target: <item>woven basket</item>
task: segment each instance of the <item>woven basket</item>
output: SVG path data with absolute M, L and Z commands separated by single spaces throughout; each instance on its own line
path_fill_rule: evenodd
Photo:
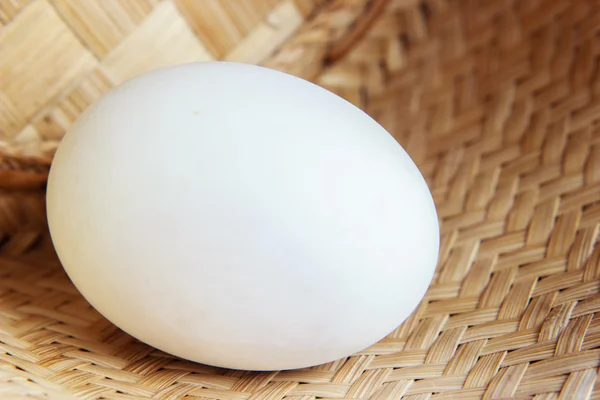
M 270 400 L 357 399 L 600 399 L 600 313 L 600 247 L 598 243 L 600 211 L 600 2 L 583 0 L 370 0 L 0 0 L 0 399 L 177 399 Z M 51 156 L 65 130 L 90 103 L 116 84 L 146 70 L 177 63 L 217 59 L 258 63 L 312 80 L 355 103 L 381 122 L 413 157 L 427 179 L 438 208 L 442 234 L 439 268 L 424 301 L 407 321 L 379 343 L 351 357 L 309 369 L 266 373 L 230 371 L 181 360 L 136 341 L 96 313 L 74 288 L 60 267 L 48 238 L 44 207 L 44 187 Z

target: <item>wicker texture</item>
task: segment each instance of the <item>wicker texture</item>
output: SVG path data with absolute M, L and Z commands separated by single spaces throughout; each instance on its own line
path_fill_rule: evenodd
M 265 373 L 222 370 L 177 359 L 136 341 L 105 320 L 77 293 L 54 258 L 44 226 L 42 189 L 48 160 L 4 156 L 0 173 L 0 397 L 54 398 L 279 400 L 348 399 L 571 399 L 600 398 L 597 376 L 600 359 L 600 248 L 597 244 L 600 224 L 600 5 L 597 1 L 541 0 L 446 1 L 442 0 L 339 1 L 325 4 L 276 51 L 258 62 L 308 78 L 360 105 L 387 127 L 418 163 L 428 181 L 438 207 L 442 234 L 440 261 L 433 284 L 415 314 L 381 342 L 352 357 L 305 370 Z M 90 39 L 120 32 L 111 26 L 80 34 L 76 44 L 93 56 L 77 56 L 77 66 L 95 64 L 77 89 L 57 97 L 24 127 L 39 134 L 34 144 L 20 148 L 22 132 L 5 136 L 7 153 L 23 154 L 24 149 L 38 157 L 49 153 L 74 116 L 105 89 L 95 91 L 108 65 L 122 78 L 136 71 L 131 53 L 117 48 L 135 37 L 158 8 L 183 17 L 173 28 L 185 43 L 202 44 L 204 54 L 226 59 L 245 40 L 205 28 L 212 20 L 190 0 L 136 7 L 127 32 L 104 40 Z M 50 7 L 40 0 L 1 7 L 0 74 L 7 65 L 1 54 L 23 51 L 24 45 L 8 47 L 5 41 L 12 24 L 22 20 L 31 7 Z M 6 93 L 14 93 L 17 82 L 0 84 L 0 102 L 6 119 Z M 41 99 L 25 97 L 14 106 L 27 114 Z M 42 126 L 57 126 L 53 138 L 44 136 Z M 314 2 L 296 2 L 296 10 L 312 9 Z M 56 13 L 66 12 L 55 2 Z M 65 109 L 74 112 L 63 120 Z M 74 21 L 67 29 L 77 32 Z
M 170 1 L 148 0 L 37 0 L 33 1 L 1 0 L 0 8 L 0 35 L 0 145 L 7 152 L 31 155 L 52 154 L 64 132 L 83 109 L 113 86 L 147 70 L 179 63 L 220 59 L 252 63 L 261 63 L 292 35 L 322 0 L 236 0 L 231 2 L 218 0 L 174 0 Z M 352 18 L 352 10 L 359 13 L 364 2 L 344 6 L 346 19 Z

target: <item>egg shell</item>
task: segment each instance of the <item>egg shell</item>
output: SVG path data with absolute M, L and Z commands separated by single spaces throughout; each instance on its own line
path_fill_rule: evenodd
M 438 254 L 439 230 L 434 204 L 423 177 L 409 156 L 389 133 L 364 112 L 325 89 L 301 79 L 263 67 L 225 62 L 212 62 L 181 65 L 146 73 L 108 92 L 85 111 L 64 137 L 53 162 L 48 182 L 47 209 L 52 239 L 62 264 L 77 288 L 102 315 L 136 338 L 166 352 L 201 363 L 237 369 L 276 370 L 312 366 L 348 356 L 379 341 L 404 321 L 420 302 L 433 276 Z

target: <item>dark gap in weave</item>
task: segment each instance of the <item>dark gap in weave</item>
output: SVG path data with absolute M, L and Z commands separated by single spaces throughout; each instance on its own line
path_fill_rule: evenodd
M 39 235 L 24 249 L 23 253 L 27 253 L 28 252 L 34 250 L 43 244 L 43 235 Z M 61 306 L 68 303 L 68 301 L 63 302 L 65 303 L 59 305 Z
M 4 236 L 0 236 L 0 248 L 1 250 L 2 246 L 6 244 L 7 243 L 9 239 L 9 235 L 2 235 Z
M 430 20 L 431 16 L 431 10 L 429 6 L 426 2 L 422 2 L 419 4 L 419 8 L 425 20 L 426 24 L 428 24 Z
M 521 84 L 526 81 L 529 77 L 530 76 L 523 76 L 516 78 L 514 81 L 517 86 Z
M 359 90 L 359 100 L 361 105 L 367 104 L 368 100 L 368 95 L 366 87 L 362 86 L 361 86 Z
M 525 309 L 527 309 L 531 304 L 531 303 L 534 298 L 533 296 L 531 297 L 527 300 L 527 305 L 526 303 Z M 539 281 L 539 277 L 536 281 L 536 286 Z M 511 284 L 511 288 L 512 290 L 512 286 Z
M 398 35 L 398 39 L 400 40 L 401 44 L 404 48 L 405 51 L 408 52 L 411 46 L 410 41 L 410 40 L 407 33 L 406 34 L 405 32 Z

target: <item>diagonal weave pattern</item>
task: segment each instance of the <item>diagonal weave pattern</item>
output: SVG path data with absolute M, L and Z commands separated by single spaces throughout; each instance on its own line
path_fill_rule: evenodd
M 52 154 L 66 129 L 88 105 L 117 84 L 146 71 L 169 65 L 194 61 L 225 60 L 252 63 L 262 63 L 300 27 L 324 0 L 236 0 L 232 2 L 217 0 L 126 0 L 0 0 L 0 148 L 6 152 L 38 156 Z M 330 29 L 309 39 L 304 47 L 310 48 L 311 43 L 326 43 L 329 36 L 347 27 L 356 15 L 362 12 L 365 1 L 347 3 L 324 21 Z M 303 50 L 298 48 L 294 59 L 299 58 Z
M 346 31 L 362 25 L 358 14 L 368 15 L 378 4 L 355 1 L 327 5 L 291 37 L 277 52 L 265 58 L 264 64 L 307 77 L 363 107 L 389 129 L 419 164 L 434 194 L 441 222 L 442 245 L 438 270 L 424 301 L 410 319 L 379 343 L 352 357 L 305 370 L 263 373 L 222 370 L 177 359 L 136 341 L 97 314 L 70 284 L 53 255 L 43 224 L 43 184 L 46 167 L 42 161 L 5 157 L 0 198 L 0 397 L 58 398 L 279 400 L 348 399 L 551 399 L 600 398 L 600 384 L 597 379 L 600 362 L 600 183 L 600 4 L 594 1 L 538 0 L 444 1 L 390 0 L 360 41 L 353 41 L 344 55 Z M 111 62 L 124 77 L 131 68 L 125 51 Z M 108 55 L 111 41 L 89 46 L 89 50 Z

